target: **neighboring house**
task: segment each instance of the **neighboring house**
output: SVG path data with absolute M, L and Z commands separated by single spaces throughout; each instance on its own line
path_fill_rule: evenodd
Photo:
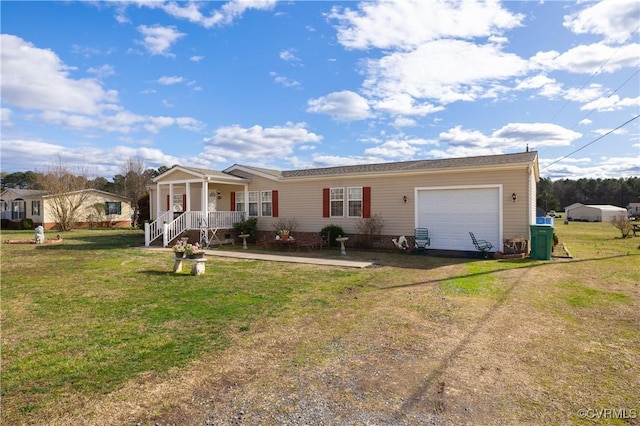
M 621 214 L 627 215 L 627 210 L 623 208 L 610 205 L 584 205 L 579 203 L 575 203 L 565 208 L 567 220 L 595 222 L 609 222 L 613 219 Z
M 413 236 L 415 227 L 429 228 L 432 249 L 475 251 L 469 233 L 473 231 L 477 238 L 490 241 L 496 250 L 502 250 L 503 239 L 529 235 L 529 224 L 535 224 L 536 208 L 536 184 L 539 178 L 538 157 L 536 152 L 436 160 L 427 160 L 281 171 L 236 164 L 222 171 L 176 166 L 155 178 L 150 190 L 151 217 L 156 220 L 146 226 L 146 245 L 162 237 L 164 246 L 187 229 L 231 229 L 234 223 L 248 217 L 258 217 L 258 230 L 273 239 L 273 223 L 280 218 L 294 218 L 298 223 L 297 234 L 316 234 L 328 224 L 340 225 L 347 234 L 355 235 L 359 220 L 377 215 L 384 221 L 383 237 L 397 237 L 401 235 Z
M 635 217 L 640 217 L 640 203 L 629 203 L 626 208 L 630 215 L 631 215 Z
M 0 218 L 19 223 L 23 219 L 28 218 L 33 220 L 34 226 L 41 225 L 46 229 L 56 228 L 55 217 L 51 214 L 55 197 L 46 191 L 36 190 L 16 189 L 10 188 L 0 193 Z M 131 227 L 131 219 L 132 211 L 129 200 L 124 197 L 98 190 L 90 189 L 68 193 L 64 195 L 71 196 L 82 193 L 87 196 L 84 205 L 78 216 L 79 220 L 75 227 L 107 226 L 120 227 Z M 97 204 L 105 207 L 101 212 L 94 207 Z

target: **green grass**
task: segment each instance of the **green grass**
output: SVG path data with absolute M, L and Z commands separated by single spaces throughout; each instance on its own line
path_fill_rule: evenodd
M 306 293 L 312 286 L 322 288 L 327 293 L 323 299 L 312 299 L 311 303 L 321 307 L 327 304 L 332 292 L 352 283 L 353 273 L 346 271 L 329 271 L 321 276 L 292 265 L 263 262 L 216 259 L 208 262 L 207 273 L 201 276 L 173 273 L 170 254 L 145 252 L 131 247 L 140 244 L 143 235 L 136 231 L 74 231 L 64 235 L 64 243 L 56 245 L 2 245 L 2 302 L 3 324 L 2 355 L 2 390 L 4 411 L 10 419 L 19 414 L 33 413 L 60 402 L 67 394 L 99 395 L 109 393 L 131 379 L 148 372 L 163 373 L 174 367 L 179 367 L 205 353 L 222 349 L 229 345 L 231 333 L 247 331 L 258 319 L 273 315 L 290 302 L 292 295 Z M 28 235 L 3 233 L 3 238 L 22 239 Z
M 541 339 L 539 352 L 566 362 L 572 368 L 591 362 L 620 363 L 626 358 L 609 350 L 586 355 L 579 349 L 586 338 L 604 342 L 615 337 L 619 345 L 634 345 L 637 340 L 631 321 L 640 274 L 639 238 L 619 239 L 619 232 L 609 224 L 572 223 L 566 226 L 556 222 L 556 233 L 575 258 L 571 260 L 533 261 L 526 259 L 508 261 L 448 259 L 400 254 L 350 253 L 353 257 L 376 258 L 388 268 L 358 270 L 279 263 L 210 258 L 205 275 L 174 274 L 170 253 L 144 251 L 137 248 L 144 241 L 141 231 L 73 231 L 64 234 L 62 244 L 26 245 L 1 244 L 2 371 L 2 414 L 5 424 L 42 423 L 50 414 L 81 409 L 76 395 L 93 401 L 149 374 L 160 376 L 232 345 L 235 339 L 258 328 L 267 318 L 295 316 L 355 315 L 366 318 L 369 304 L 385 299 L 375 289 L 398 289 L 410 295 L 412 287 L 433 286 L 433 294 L 398 304 L 437 323 L 462 325 L 469 319 L 482 317 L 485 307 L 501 303 L 515 285 L 527 285 L 526 280 L 514 282 L 508 278 L 520 272 L 526 277 L 546 277 L 550 284 L 538 293 L 536 285 L 526 289 L 531 308 L 562 321 L 568 332 L 556 343 Z M 396 329 L 397 341 L 404 341 L 401 332 L 412 333 L 407 320 L 390 311 L 385 317 L 367 318 Z M 338 330 L 325 323 L 327 336 L 347 335 L 362 324 L 346 321 Z M 532 364 L 531 368 L 540 368 L 540 383 L 549 383 L 549 392 L 557 391 L 552 377 L 545 376 L 547 366 Z M 31 239 L 32 232 L 2 232 L 2 239 Z M 615 379 L 598 384 L 601 395 L 617 391 Z M 566 376 L 567 386 L 581 386 L 580 380 Z M 336 256 L 336 252 L 323 251 L 326 257 Z M 357 289 L 357 306 L 353 299 L 353 289 Z M 602 317 L 611 319 L 605 323 L 598 322 Z

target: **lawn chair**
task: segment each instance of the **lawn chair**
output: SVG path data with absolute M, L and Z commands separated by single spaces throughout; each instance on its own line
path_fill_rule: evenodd
M 469 232 L 470 235 L 474 245 L 477 250 L 486 258 L 488 257 L 488 253 L 493 247 L 492 243 L 489 242 L 485 240 L 477 240 L 473 232 Z
M 430 239 L 429 234 L 427 228 L 415 228 L 414 235 L 414 245 L 417 250 L 426 250 L 427 246 L 430 246 Z

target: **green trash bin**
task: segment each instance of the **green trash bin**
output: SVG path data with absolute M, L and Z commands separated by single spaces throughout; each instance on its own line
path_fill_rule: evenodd
M 530 225 L 531 241 L 531 250 L 530 255 L 531 259 L 540 260 L 550 260 L 553 246 L 553 237 L 554 229 L 552 226 Z

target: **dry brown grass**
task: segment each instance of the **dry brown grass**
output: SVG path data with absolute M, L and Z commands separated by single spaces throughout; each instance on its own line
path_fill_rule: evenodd
M 579 256 L 574 260 L 556 259 L 548 262 L 514 261 L 474 261 L 379 253 L 350 253 L 350 257 L 373 260 L 382 266 L 361 271 L 361 283 L 334 295 L 318 290 L 300 294 L 284 311 L 251 325 L 250 331 L 234 334 L 232 345 L 224 351 L 203 356 L 186 367 L 163 375 L 145 374 L 101 400 L 86 400 L 82 409 L 51 419 L 50 424 L 269 425 L 298 424 L 331 425 L 411 425 L 415 424 L 490 425 L 592 424 L 592 420 L 579 418 L 579 409 L 625 409 L 633 418 L 603 421 L 612 424 L 640 424 L 640 374 L 640 288 L 639 255 L 626 246 L 607 244 L 604 237 L 590 250 L 572 241 L 581 236 L 567 234 L 560 241 L 569 241 Z M 322 275 L 328 267 L 301 265 Z

